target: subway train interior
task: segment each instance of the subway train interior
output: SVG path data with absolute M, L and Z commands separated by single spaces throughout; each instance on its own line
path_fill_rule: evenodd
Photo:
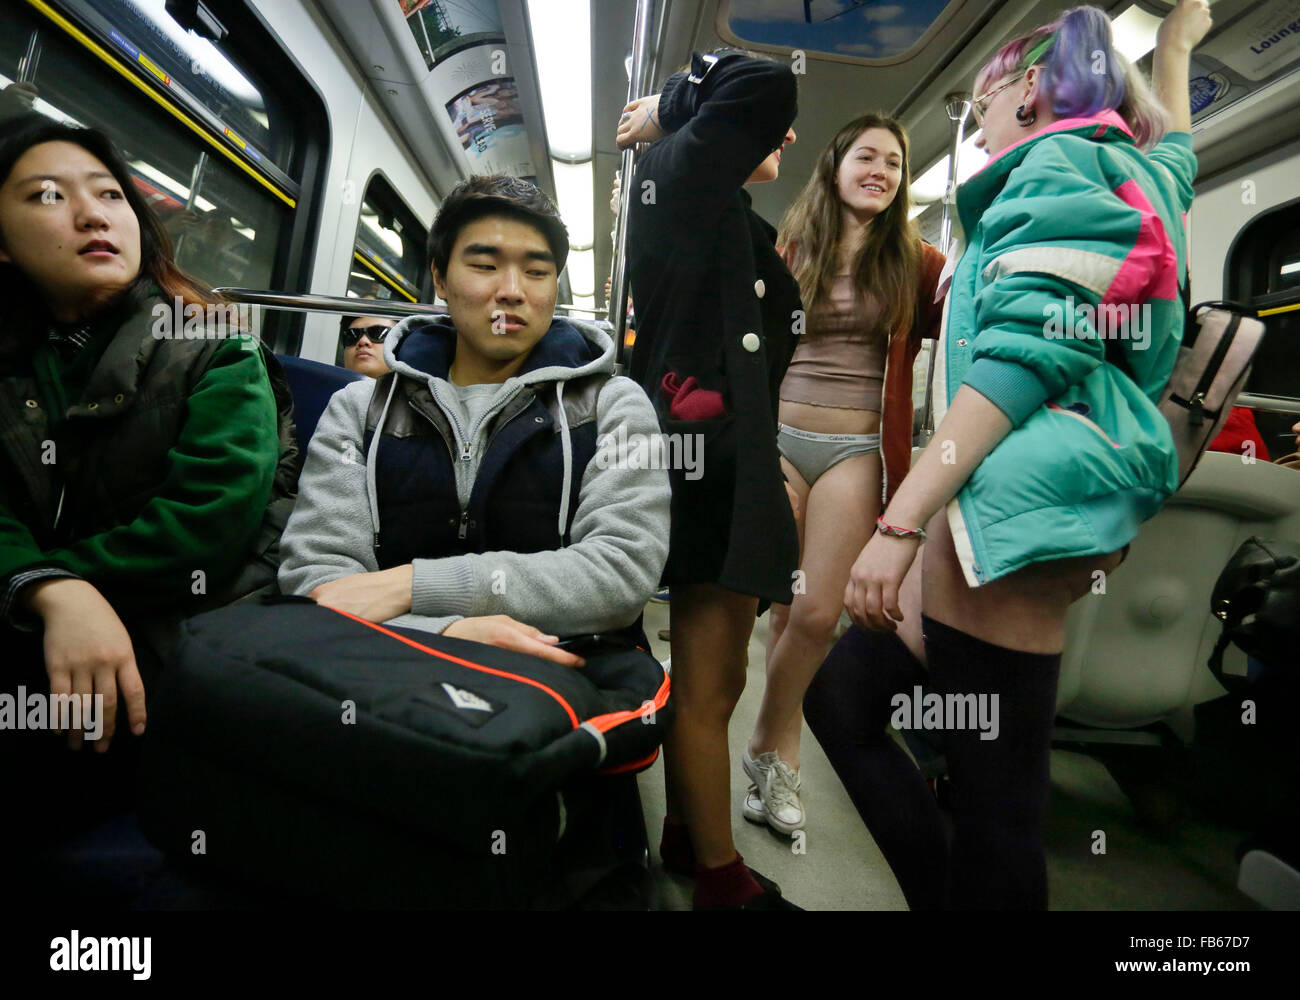
M 621 341 L 623 363 L 636 353 L 635 302 L 627 319 L 626 231 L 613 188 L 639 155 L 616 148 L 615 131 L 629 98 L 654 93 L 695 54 L 733 45 L 791 64 L 798 79 L 797 141 L 785 153 L 778 180 L 753 188 L 753 210 L 775 226 L 812 173 L 819 152 L 847 119 L 877 109 L 898 118 L 910 133 L 911 214 L 926 240 L 943 250 L 953 228 L 953 191 L 984 166 L 969 103 L 976 73 L 1004 43 L 1072 6 L 1057 0 L 6 0 L 0 6 L 0 114 L 35 110 L 57 121 L 103 129 L 121 149 L 135 185 L 173 239 L 178 266 L 227 296 L 287 371 L 303 451 L 330 395 L 356 377 L 343 369 L 342 315 L 393 318 L 446 310 L 432 282 L 425 245 L 442 201 L 467 176 L 502 173 L 531 180 L 554 200 L 568 230 L 571 250 L 559 282 L 557 313 L 593 322 Z M 1220 678 L 1207 666 L 1224 624 L 1211 611 L 1210 592 L 1235 551 L 1250 536 L 1300 543 L 1300 465 L 1273 462 L 1297 450 L 1300 378 L 1300 0 L 1213 0 L 1213 29 L 1191 55 L 1192 136 L 1199 166 L 1188 224 L 1191 302 L 1237 302 L 1264 321 L 1266 333 L 1237 405 L 1250 410 L 1269 455 L 1211 452 L 1134 541 L 1124 567 L 1070 609 L 1058 691 L 1045 843 L 1052 910 L 1250 911 L 1300 909 L 1300 831 L 1271 826 L 1269 803 L 1297 795 L 1295 743 L 1270 756 L 1242 737 L 1244 711 L 1300 713 L 1240 687 L 1257 667 L 1237 645 L 1227 648 Z M 730 729 L 735 842 L 739 852 L 806 910 L 907 910 L 900 887 L 815 739 L 804 731 L 803 793 L 812 806 L 806 828 L 793 838 L 742 819 L 740 755 L 762 697 L 769 615 L 761 616 L 749 646 L 748 682 Z M 61 901 L 120 910 L 260 907 L 312 896 L 253 870 L 224 869 L 213 837 L 210 869 L 165 855 L 128 812 L 82 834 L 60 857 Z M 661 760 L 594 793 L 616 800 L 607 822 L 566 846 L 566 865 L 591 877 L 548 906 L 689 910 L 691 882 L 663 869 L 657 847 L 666 807 Z M 1096 0 L 1112 20 L 1117 49 L 1149 73 L 1157 28 L 1173 0 Z M 904 742 L 944 807 L 952 794 L 941 748 L 910 732 Z M 669 604 L 654 599 L 644 608 L 644 629 L 656 660 L 669 661 Z M 928 341 L 914 366 L 915 458 L 925 441 Z M 326 906 L 384 905 L 365 892 L 336 892 Z M 618 868 L 596 870 L 610 845 L 616 839 Z M 444 906 L 478 906 L 471 890 Z M 1268 669 L 1295 672 L 1296 657 Z

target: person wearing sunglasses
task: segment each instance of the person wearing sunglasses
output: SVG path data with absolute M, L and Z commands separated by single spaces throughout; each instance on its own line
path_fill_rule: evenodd
M 373 378 L 379 378 L 389 370 L 384 360 L 382 344 L 388 332 L 395 324 L 395 320 L 375 317 L 345 317 L 341 321 L 340 343 L 343 349 L 343 367 Z

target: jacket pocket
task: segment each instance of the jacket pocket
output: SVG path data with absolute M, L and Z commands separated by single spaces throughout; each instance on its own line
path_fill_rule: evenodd
M 1046 403 L 1046 408 L 1051 412 L 1069 417 L 1082 423 L 1113 448 L 1120 449 L 1124 446 L 1115 441 L 1097 424 L 1089 418 L 1075 411 L 1060 406 L 1054 403 Z

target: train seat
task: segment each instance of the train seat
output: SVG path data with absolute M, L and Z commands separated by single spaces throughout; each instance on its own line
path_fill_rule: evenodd
M 305 457 L 308 444 L 323 411 L 334 392 L 348 384 L 367 377 L 343 368 L 290 355 L 275 355 L 285 372 L 294 402 L 294 413 L 300 454 Z
M 1068 617 L 1057 709 L 1063 719 L 1102 729 L 1130 729 L 1165 720 L 1185 740 L 1192 734 L 1178 728 L 1191 718 L 1190 708 L 1223 692 L 1206 667 L 1221 626 L 1209 610 L 1210 595 L 1220 572 L 1241 543 L 1250 536 L 1300 539 L 1300 476 L 1295 471 L 1263 462 L 1246 465 L 1237 454 L 1207 453 L 1189 480 L 1158 515 L 1143 526 L 1124 564 L 1090 594 L 1075 602 Z M 1245 656 L 1233 646 L 1225 658 L 1225 671 L 1245 674 Z

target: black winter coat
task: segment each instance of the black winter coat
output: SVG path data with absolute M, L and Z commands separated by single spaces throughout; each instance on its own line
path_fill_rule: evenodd
M 780 146 L 796 112 L 796 80 L 788 66 L 738 55 L 725 55 L 710 67 L 696 54 L 692 72 L 673 75 L 663 89 L 658 112 L 667 136 L 642 153 L 636 171 L 629 224 L 628 265 L 639 323 L 629 372 L 652 398 L 666 434 L 703 434 L 703 476 L 693 480 L 673 470 L 672 539 L 664 583 L 711 582 L 774 602 L 789 603 L 798 557 L 797 531 L 779 465 L 776 426 L 779 387 L 795 347 L 795 328 L 801 317 L 798 287 L 774 247 L 776 232 L 755 213 L 742 185 L 769 154 Z M 726 412 L 719 419 L 675 420 L 669 416 L 670 396 L 660 387 L 669 372 L 721 393 Z

